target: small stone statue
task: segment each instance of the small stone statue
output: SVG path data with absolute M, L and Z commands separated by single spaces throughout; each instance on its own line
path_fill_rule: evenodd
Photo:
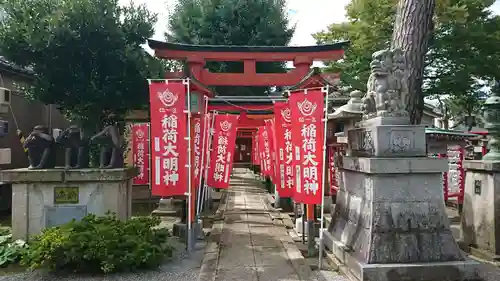
M 65 148 L 65 169 L 83 169 L 89 167 L 89 149 L 88 145 L 89 141 L 82 130 L 77 126 L 73 125 L 64 131 L 57 137 L 56 142 L 61 145 Z
M 42 125 L 36 125 L 30 134 L 25 140 L 23 144 L 23 148 L 28 149 L 29 166 L 28 169 L 47 169 L 54 168 L 56 163 L 55 146 L 55 142 L 53 137 L 48 133 L 48 129 Z
M 106 169 L 117 168 L 123 168 L 124 163 L 123 154 L 123 141 L 121 136 L 116 125 L 109 125 L 100 132 L 92 137 L 90 140 L 93 144 L 97 141 L 101 146 L 100 157 L 100 168 Z

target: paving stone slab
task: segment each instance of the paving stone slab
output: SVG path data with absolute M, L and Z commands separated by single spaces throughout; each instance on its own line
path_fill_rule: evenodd
M 217 275 L 215 279 L 215 281 L 258 281 L 257 270 L 255 267 L 248 267 L 243 266 L 239 267 L 235 267 L 231 269 L 224 269 L 218 270 Z
M 293 268 L 289 267 L 264 266 L 258 266 L 257 271 L 258 281 L 302 281 L 299 277 L 295 272 Z

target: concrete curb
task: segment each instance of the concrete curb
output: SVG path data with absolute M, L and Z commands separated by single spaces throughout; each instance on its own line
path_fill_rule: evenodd
M 223 219 L 219 220 L 216 220 L 212 226 L 210 237 L 214 239 L 209 239 L 206 244 L 204 257 L 202 263 L 199 276 L 197 281 L 212 281 L 216 279 L 217 275 L 217 269 L 219 260 L 221 236 L 224 223 L 223 217 L 227 206 L 227 201 L 229 197 L 226 191 L 222 196 L 218 208 L 214 217 L 218 218 L 219 217 Z
M 292 237 L 287 234 L 285 237 L 279 238 L 285 250 L 290 261 L 300 280 L 314 281 L 318 281 L 318 279 L 309 266 L 306 261 L 305 258 L 300 251 L 293 240 Z M 264 198 L 267 196 L 263 196 L 262 200 L 265 204 L 265 206 L 271 217 L 274 217 L 273 222 L 274 227 L 283 227 L 288 234 L 288 232 L 285 225 L 277 222 L 281 221 L 281 213 L 275 210 L 270 206 L 268 201 Z M 279 217 L 280 219 L 275 219 Z

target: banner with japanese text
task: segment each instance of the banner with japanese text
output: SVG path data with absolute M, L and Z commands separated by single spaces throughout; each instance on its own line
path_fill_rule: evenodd
M 279 174 L 277 168 L 277 156 L 276 151 L 277 151 L 275 146 L 276 140 L 275 142 L 276 137 L 274 127 L 274 120 L 272 119 L 268 119 L 270 120 L 266 120 L 266 130 L 269 137 L 269 148 L 271 161 L 270 170 L 270 177 L 273 184 L 277 184 L 277 182 L 279 179 Z
M 228 188 L 230 175 L 232 169 L 234 152 L 235 148 L 238 119 L 237 115 L 224 114 L 215 116 L 213 141 L 209 172 L 207 183 L 210 187 L 217 188 Z
M 204 151 L 204 119 L 201 115 L 192 117 L 192 121 L 193 135 L 192 133 L 193 145 L 192 147 L 193 151 L 193 161 L 192 159 L 193 167 L 193 183 L 195 187 L 198 187 L 202 176 L 201 171 L 202 173 L 202 164 L 201 162 L 202 158 L 202 154 Z
M 138 168 L 139 172 L 137 176 L 133 178 L 133 185 L 147 185 L 150 183 L 149 172 L 149 152 L 150 148 L 149 139 L 149 124 L 145 123 L 138 123 L 132 125 L 132 146 L 133 162 L 134 166 Z
M 323 121 L 324 115 L 324 95 L 321 89 L 309 89 L 307 90 L 300 90 L 292 92 L 289 99 L 291 113 L 292 137 L 292 143 L 294 151 L 295 181 L 294 201 L 307 204 L 321 204 L 323 192 L 323 163 L 324 125 Z
M 257 139 L 258 155 L 259 153 L 260 170 L 260 174 L 264 176 L 265 176 L 267 172 L 266 169 L 266 165 L 264 149 L 264 130 L 265 132 L 264 126 L 260 126 L 257 132 L 258 137 Z
M 187 134 L 187 115 L 184 110 L 186 106 L 186 87 L 181 80 L 177 81 L 170 80 L 168 83 L 151 83 L 149 87 L 150 92 L 151 130 L 152 152 L 152 195 L 166 197 L 183 195 L 187 192 L 188 185 L 187 184 L 189 172 L 187 168 L 188 156 L 187 148 L 188 144 L 186 140 Z
M 263 165 L 263 175 L 271 177 L 272 175 L 272 168 L 271 164 L 272 164 L 270 143 L 271 135 L 268 129 L 267 125 L 260 127 L 261 133 L 260 139 L 261 154 Z
M 252 164 L 255 165 L 260 165 L 259 161 L 258 152 L 258 132 L 254 132 L 252 135 Z
M 327 148 L 328 171 L 328 176 L 330 188 L 330 193 L 332 194 L 336 194 L 337 189 L 336 189 L 338 185 L 336 179 L 335 158 L 335 147 L 332 145 L 328 145 Z
M 210 156 L 210 150 L 212 145 L 213 137 L 212 133 L 213 129 L 213 116 L 215 116 L 211 113 L 207 113 L 204 117 L 206 119 L 204 124 L 208 125 L 204 128 L 205 132 L 205 137 L 203 141 L 204 148 L 203 150 L 205 154 L 204 157 L 203 166 L 202 170 L 205 171 L 210 165 L 209 166 Z M 204 177 L 206 173 L 202 172 L 202 177 Z
M 286 198 L 292 197 L 294 193 L 293 162 L 292 146 L 291 119 L 291 114 L 288 102 L 276 102 L 274 108 L 276 135 L 276 149 L 278 153 L 277 161 L 279 174 L 278 192 L 281 198 Z

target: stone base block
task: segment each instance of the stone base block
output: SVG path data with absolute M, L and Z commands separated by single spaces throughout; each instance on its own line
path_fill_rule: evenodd
M 348 132 L 348 137 L 350 144 L 352 156 L 371 157 L 423 157 L 427 155 L 426 143 L 425 126 L 421 125 L 386 125 L 382 122 L 375 122 L 367 125 L 366 127 L 351 129 Z
M 305 222 L 304 227 L 305 228 L 303 231 L 302 227 L 302 218 L 297 218 L 295 222 L 295 230 L 297 233 L 302 234 L 302 232 L 305 231 L 305 235 L 308 235 L 307 222 L 307 221 Z M 315 222 L 314 225 L 314 233 L 315 237 L 319 237 L 319 230 L 321 225 L 320 222 Z
M 68 170 L 61 168 L 37 170 L 25 169 L 4 170 L 0 172 L 0 182 L 12 183 L 12 234 L 15 239 L 27 239 L 29 235 L 39 234 L 43 229 L 64 224 L 74 219 L 78 220 L 90 213 L 100 216 L 105 215 L 108 211 L 115 213 L 119 219 L 127 219 L 131 217 L 132 195 L 132 179 L 137 173 L 137 169 L 133 168 L 103 169 L 80 169 Z
M 464 167 L 467 170 L 466 177 L 463 203 L 464 207 L 462 216 L 461 227 L 464 243 L 474 247 L 479 251 L 486 253 L 490 253 L 491 257 L 500 255 L 500 202 L 498 199 L 500 195 L 500 161 L 491 161 L 469 160 L 464 162 Z
M 326 247 L 331 250 L 334 257 L 334 262 L 345 271 L 344 273 L 361 281 L 400 281 L 404 280 L 419 281 L 461 281 L 480 280 L 476 270 L 481 263 L 471 260 L 444 262 L 416 263 L 371 264 L 362 263 L 353 256 L 351 250 L 342 243 L 334 238 L 328 231 L 324 231 L 323 235 L 324 239 L 323 242 Z
M 159 200 L 158 208 L 153 211 L 152 215 L 156 216 L 169 217 L 174 217 L 178 216 L 178 212 L 179 212 L 178 208 L 174 205 L 173 199 L 163 199 L 163 198 Z
M 178 222 L 175 222 L 173 226 L 173 236 L 179 237 L 180 238 L 184 240 L 187 239 L 188 233 L 187 224 Z M 204 237 L 203 232 L 202 225 L 198 223 L 193 223 L 192 228 L 194 234 L 193 239 L 203 239 Z
M 359 262 L 369 264 L 382 264 L 405 263 L 405 264 L 464 261 L 465 259 L 453 237 L 445 208 L 441 181 L 442 173 L 446 168 L 446 163 L 440 159 L 422 158 L 361 158 L 345 157 L 343 163 L 341 188 L 338 192 L 332 223 L 328 228 L 329 234 L 348 248 L 351 255 L 355 257 Z

